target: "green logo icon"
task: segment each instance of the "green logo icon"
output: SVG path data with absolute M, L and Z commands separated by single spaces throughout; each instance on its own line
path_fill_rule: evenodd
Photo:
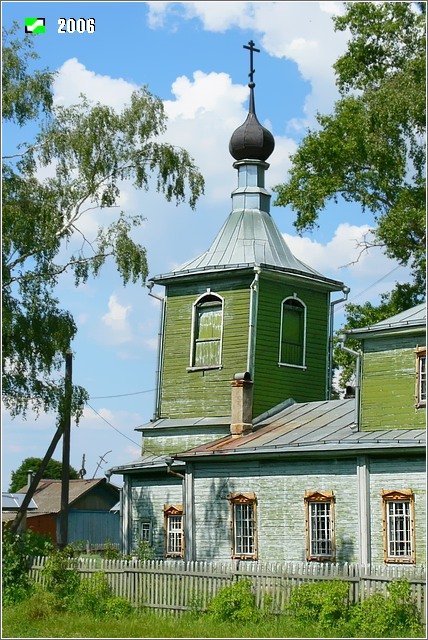
M 25 33 L 40 34 L 45 33 L 46 29 L 45 22 L 45 18 L 25 18 Z

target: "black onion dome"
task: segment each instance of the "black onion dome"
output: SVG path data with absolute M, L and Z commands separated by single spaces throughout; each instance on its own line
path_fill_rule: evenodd
M 275 144 L 272 133 L 260 124 L 255 113 L 253 88 L 254 84 L 250 82 L 250 102 L 248 115 L 244 123 L 234 131 L 231 137 L 229 145 L 229 151 L 235 160 L 252 159 L 264 161 L 272 154 Z

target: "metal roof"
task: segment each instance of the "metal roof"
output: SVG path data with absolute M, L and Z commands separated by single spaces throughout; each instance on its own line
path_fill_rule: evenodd
M 161 418 L 152 422 L 150 422 L 135 428 L 134 431 L 139 431 L 155 429 L 158 429 L 204 427 L 216 427 L 229 426 L 231 419 L 229 415 L 224 417 L 211 417 L 181 418 L 177 419 L 167 418 Z
M 37 500 L 37 512 L 32 515 L 38 515 L 42 513 L 59 513 L 61 506 L 61 480 L 42 479 L 39 483 L 33 497 Z M 107 483 L 106 478 L 99 478 L 97 479 L 91 479 L 87 480 L 83 479 L 69 480 L 69 505 L 72 506 L 74 502 L 89 491 L 102 484 L 116 494 L 116 501 L 120 492 L 119 488 L 114 485 Z M 28 485 L 20 490 L 19 494 L 25 494 L 28 489 Z
M 330 284 L 336 290 L 342 287 L 344 283 L 327 278 L 295 257 L 287 245 L 270 214 L 258 209 L 247 209 L 232 211 L 209 249 L 201 255 L 185 263 L 172 272 L 154 277 L 152 281 L 159 282 L 175 277 L 207 271 L 224 270 L 233 268 L 240 269 L 260 266 L 278 269 L 289 272 L 295 275 L 322 281 Z
M 169 454 L 163 455 L 156 455 L 148 453 L 131 462 L 111 468 L 108 472 L 112 474 L 119 473 L 134 472 L 140 470 L 145 470 L 163 468 L 165 469 L 166 465 L 165 461 Z
M 17 510 L 21 506 L 26 494 L 21 493 L 16 493 L 2 492 L 2 509 L 7 510 Z M 26 510 L 33 510 L 39 508 L 32 498 Z
M 347 334 L 351 334 L 355 336 L 359 334 L 372 333 L 383 331 L 402 329 L 409 328 L 424 327 L 426 324 L 426 304 L 423 303 L 379 322 L 369 326 L 346 331 Z
M 393 429 L 373 431 L 355 431 L 354 423 L 355 411 L 355 399 L 294 403 L 286 408 L 258 423 L 249 434 L 238 437 L 229 435 L 223 438 L 192 449 L 184 453 L 175 454 L 178 460 L 187 460 L 191 458 L 214 457 L 229 455 L 270 454 L 297 452 L 351 452 L 356 450 L 424 447 L 426 440 L 426 429 Z

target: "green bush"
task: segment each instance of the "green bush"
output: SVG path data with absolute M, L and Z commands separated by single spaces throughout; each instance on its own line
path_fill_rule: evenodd
M 134 609 L 130 602 L 124 598 L 112 596 L 106 600 L 105 605 L 105 615 L 108 617 L 112 617 L 116 619 L 126 618 L 134 613 Z
M 61 608 L 67 609 L 70 603 L 73 599 L 80 584 L 80 576 L 76 569 L 76 561 L 70 558 L 66 549 L 62 550 L 55 550 L 47 559 L 45 565 L 42 570 L 42 576 L 44 577 L 46 589 L 53 594 Z
M 421 617 L 411 593 L 410 585 L 407 580 L 402 579 L 391 582 L 387 587 L 388 594 L 375 593 L 353 607 L 351 613 L 351 623 L 354 637 L 417 637 L 423 635 L 423 627 L 421 623 Z
M 349 586 L 345 581 L 337 580 L 327 580 L 318 582 L 306 583 L 292 590 L 289 602 L 287 609 L 287 613 L 299 621 L 304 622 L 318 623 L 320 630 L 326 631 L 330 629 L 334 626 L 343 626 L 347 621 L 349 614 Z
M 142 561 L 154 559 L 155 553 L 153 547 L 145 540 L 139 540 L 139 541 L 134 552 L 138 559 Z
M 208 605 L 208 613 L 214 620 L 223 621 L 243 621 L 254 620 L 259 617 L 259 612 L 257 608 L 251 582 L 249 579 L 243 579 L 231 585 L 220 589 Z
M 110 540 L 106 540 L 104 546 L 102 553 L 102 556 L 106 559 L 111 559 L 109 560 L 117 559 L 121 558 L 121 554 L 118 548 Z
M 35 584 L 34 587 L 33 592 L 25 603 L 26 609 L 26 614 L 30 620 L 44 620 L 56 615 L 60 609 L 58 606 L 58 601 L 54 594 L 47 591 L 41 584 Z
M 107 578 L 104 572 L 96 572 L 88 578 L 82 578 L 71 606 L 75 610 L 88 612 L 96 616 L 102 615 L 105 611 L 107 600 L 112 597 L 112 591 Z
M 46 555 L 53 549 L 53 545 L 48 537 L 42 535 L 29 530 L 18 534 L 14 534 L 6 527 L 2 533 L 2 582 L 3 604 L 9 604 L 14 603 L 26 598 L 30 595 L 32 588 L 32 583 L 29 577 L 30 558 L 34 556 Z

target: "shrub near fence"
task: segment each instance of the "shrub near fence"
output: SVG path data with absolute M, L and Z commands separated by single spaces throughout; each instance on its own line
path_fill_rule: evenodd
M 115 595 L 127 598 L 134 606 L 151 608 L 163 611 L 180 612 L 197 609 L 205 610 L 216 593 L 222 588 L 244 578 L 250 578 L 255 593 L 257 606 L 262 607 L 267 603 L 273 612 L 280 613 L 288 601 L 292 589 L 306 582 L 340 579 L 349 583 L 349 600 L 354 603 L 364 599 L 376 591 L 387 593 L 387 584 L 400 578 L 406 578 L 410 584 L 419 611 L 425 615 L 425 568 L 421 567 L 324 563 L 320 564 L 298 562 L 278 563 L 257 563 L 240 561 L 220 562 L 188 562 L 169 560 L 109 560 L 74 558 L 72 566 L 83 576 L 88 577 L 95 572 L 104 571 Z M 43 582 L 42 570 L 46 557 L 33 558 L 29 576 L 36 582 Z

